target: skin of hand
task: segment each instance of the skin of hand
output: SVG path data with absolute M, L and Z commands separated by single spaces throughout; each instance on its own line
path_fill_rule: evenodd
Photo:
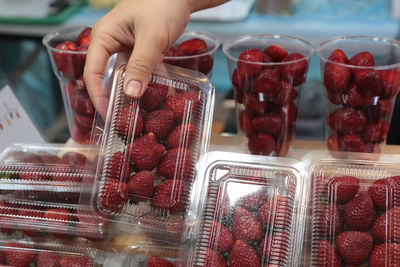
M 101 91 L 104 69 L 109 58 L 115 52 L 127 52 L 130 56 L 126 69 L 124 83 L 124 93 L 131 98 L 139 98 L 144 92 L 148 84 L 152 70 L 157 63 L 162 61 L 162 53 L 175 42 L 184 31 L 190 19 L 190 14 L 196 11 L 221 4 L 227 0 L 123 0 L 94 25 L 84 71 L 84 78 L 90 96 L 99 114 L 106 114 L 108 99 L 108 92 Z

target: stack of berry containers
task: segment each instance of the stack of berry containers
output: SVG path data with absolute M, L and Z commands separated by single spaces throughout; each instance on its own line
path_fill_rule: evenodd
M 107 236 L 108 222 L 103 218 L 93 213 L 87 208 L 78 205 L 81 194 L 81 182 L 86 177 L 93 177 L 93 169 L 90 162 L 84 154 L 89 150 L 82 147 L 64 147 L 60 145 L 38 145 L 16 144 L 5 149 L 0 156 L 0 224 L 1 232 L 8 236 L 23 236 L 36 239 L 51 237 L 63 240 L 75 237 L 81 237 L 90 240 L 101 240 Z
M 321 65 L 321 77 L 325 89 L 326 103 L 326 122 L 327 146 L 330 151 L 337 151 L 381 153 L 386 141 L 395 100 L 400 87 L 400 42 L 396 40 L 366 36 L 349 36 L 347 37 L 338 37 L 321 43 L 317 49 Z
M 114 71 L 113 81 L 105 124 L 99 126 L 104 128 L 100 136 L 93 136 L 92 145 L 100 145 L 99 158 L 94 182 L 84 183 L 92 192 L 90 199 L 80 199 L 82 204 L 92 206 L 93 211 L 111 220 L 141 227 L 151 238 L 168 242 L 179 242 L 186 237 L 190 228 L 188 222 L 194 223 L 195 219 L 189 209 L 189 195 L 198 193 L 192 190 L 192 184 L 195 179 L 195 165 L 199 157 L 207 149 L 211 127 L 214 96 L 214 89 L 204 74 L 174 66 L 161 64 L 153 71 L 149 85 L 143 96 L 137 100 L 130 99 L 123 92 L 123 84 L 125 65 L 118 65 L 111 59 L 109 69 Z
M 216 38 L 208 34 L 194 31 L 187 31 L 180 36 L 174 45 L 167 49 L 167 50 L 164 54 L 164 63 L 165 63 L 201 72 L 211 78 L 212 73 L 212 69 L 214 62 L 213 57 L 220 44 Z
M 305 206 L 307 186 L 304 179 L 304 173 L 301 163 L 293 159 L 285 158 L 279 159 L 275 158 L 224 152 L 210 152 L 198 163 L 201 167 L 199 174 L 207 181 L 202 187 L 201 201 L 196 203 L 196 210 L 199 214 L 198 221 L 194 234 L 196 241 L 182 258 L 188 258 L 187 266 L 233 267 L 238 266 L 298 266 L 302 248 L 304 225 Z
M 312 44 L 299 38 L 281 35 L 247 35 L 234 38 L 224 43 L 223 50 L 227 58 L 229 73 L 234 90 L 238 128 L 239 133 L 248 137 L 247 146 L 252 154 L 286 156 L 294 139 L 295 125 L 297 114 L 298 95 L 305 82 L 310 58 L 314 52 Z
M 53 70 L 59 81 L 63 98 L 65 108 L 72 139 L 76 142 L 82 144 L 89 144 L 95 110 L 92 102 L 88 94 L 83 78 L 83 71 L 85 64 L 87 52 L 91 36 L 91 27 L 71 27 L 57 31 L 48 33 L 43 39 L 43 43 L 46 47 L 52 64 Z
M 363 160 L 357 155 L 344 159 L 334 158 L 327 153 L 314 152 L 306 156 L 305 161 L 310 162 L 309 175 L 312 180 L 310 211 L 311 222 L 308 226 L 309 239 L 312 241 L 306 247 L 305 254 L 312 255 L 304 262 L 304 266 L 368 266 L 372 267 L 391 266 L 400 266 L 400 171 L 400 156 L 381 156 L 379 162 L 371 156 L 369 160 L 365 155 Z

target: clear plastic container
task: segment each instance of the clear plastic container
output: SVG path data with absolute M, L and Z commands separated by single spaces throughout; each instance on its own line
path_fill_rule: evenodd
M 192 198 L 194 209 L 199 215 L 193 235 L 195 242 L 184 254 L 181 258 L 188 258 L 188 266 L 267 266 L 298 266 L 302 248 L 305 213 L 305 206 L 307 187 L 304 177 L 304 171 L 301 163 L 293 159 L 264 157 L 245 154 L 222 152 L 208 152 L 199 163 L 200 168 L 199 175 L 207 181 L 204 185 L 197 185 L 201 188 L 202 194 L 200 200 Z
M 91 144 L 100 146 L 97 169 L 94 182 L 84 183 L 92 192 L 90 199 L 81 199 L 81 204 L 93 206 L 94 211 L 112 220 L 142 227 L 152 237 L 177 243 L 183 238 L 181 233 L 187 233 L 190 227 L 185 222 L 187 216 L 193 216 L 189 209 L 189 195 L 198 193 L 191 188 L 196 172 L 195 165 L 200 155 L 205 152 L 208 146 L 214 102 L 214 89 L 204 74 L 173 66 L 160 64 L 152 73 L 150 83 L 144 95 L 139 100 L 133 100 L 125 96 L 122 89 L 125 65 L 119 65 L 118 55 L 116 60 L 110 60 L 110 67 L 106 73 L 114 73 L 109 76 L 112 80 L 108 110 L 105 122 L 100 118 L 99 132 L 92 135 Z M 108 80 L 104 84 L 110 84 Z
M 327 152 L 314 152 L 306 155 L 303 160 L 307 167 L 312 186 L 308 214 L 310 219 L 307 224 L 307 233 L 304 254 L 304 266 L 369 266 L 373 267 L 380 266 L 400 266 L 400 247 L 398 243 L 400 239 L 399 231 L 400 223 L 400 163 L 400 155 L 383 155 L 379 158 L 374 157 L 369 154 L 343 153 L 341 158 L 333 157 Z

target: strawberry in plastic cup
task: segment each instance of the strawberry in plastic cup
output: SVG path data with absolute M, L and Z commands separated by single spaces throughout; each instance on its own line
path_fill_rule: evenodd
M 297 115 L 298 94 L 305 82 L 310 58 L 315 51 L 311 43 L 296 37 L 280 35 L 247 35 L 234 38 L 226 42 L 223 47 L 227 60 L 231 81 L 234 89 L 237 118 L 239 127 L 238 132 L 248 138 L 248 148 L 252 154 L 285 156 L 288 152 L 294 138 L 295 122 Z
M 400 66 L 399 62 L 400 42 L 391 39 L 368 36 L 349 36 L 335 38 L 322 42 L 317 48 L 317 53 L 320 57 L 321 73 L 322 82 L 324 86 L 326 98 L 326 122 L 327 146 L 330 151 L 365 152 L 374 153 L 381 153 L 388 133 L 393 108 L 396 96 L 400 88 Z

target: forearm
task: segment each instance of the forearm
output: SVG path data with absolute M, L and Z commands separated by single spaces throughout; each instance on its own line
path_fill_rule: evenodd
M 228 0 L 188 0 L 190 5 L 190 8 L 192 13 L 197 11 L 213 7 L 224 3 L 230 1 Z

